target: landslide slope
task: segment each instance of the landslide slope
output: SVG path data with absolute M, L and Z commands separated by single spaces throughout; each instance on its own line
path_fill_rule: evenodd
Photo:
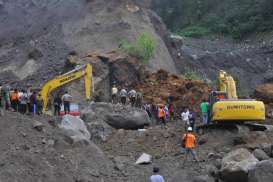
M 0 33 L 0 74 L 1 79 L 13 82 L 20 80 L 31 84 L 36 83 L 36 85 L 40 84 L 58 74 L 62 70 L 67 53 L 74 50 L 81 56 L 93 51 L 104 51 L 118 48 L 121 42 L 135 40 L 140 33 L 147 32 L 156 39 L 157 45 L 154 56 L 149 66 L 153 71 L 162 68 L 172 72 L 177 72 L 167 48 L 162 39 L 155 29 L 150 16 L 150 11 L 143 6 L 145 2 L 138 6 L 131 1 L 113 0 L 50 0 L 46 1 L 36 0 L 19 0 L 7 1 L 3 0 L 0 5 L 0 24 L 1 28 Z
M 110 172 L 111 164 L 103 153 L 95 144 L 91 142 L 88 144 L 72 144 L 64 133 L 58 128 L 48 124 L 48 121 L 53 119 L 45 117 L 34 117 L 26 116 L 16 113 L 6 112 L 4 116 L 0 116 L 0 136 L 1 134 L 0 147 L 1 154 L 0 158 L 1 162 L 0 169 L 0 181 L 7 182 L 20 182 L 24 181 L 33 182 L 41 181 L 54 182 L 97 181 L 110 181 Z M 33 128 L 37 122 L 42 124 L 44 126 L 42 131 Z

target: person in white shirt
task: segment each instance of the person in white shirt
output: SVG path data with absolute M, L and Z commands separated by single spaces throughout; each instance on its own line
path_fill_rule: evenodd
M 185 126 L 185 130 L 186 132 L 189 125 L 190 125 L 189 120 L 189 118 L 190 114 L 189 109 L 185 109 L 181 114 L 182 121 L 184 122 Z
M 164 178 L 160 175 L 158 174 L 159 172 L 159 168 L 158 167 L 154 167 L 153 169 L 153 173 L 154 173 L 150 178 L 150 182 L 164 182 Z
M 112 103 L 115 104 L 116 104 L 117 101 L 118 89 L 115 84 L 114 86 L 113 84 L 112 91 Z
M 70 110 L 70 103 L 72 100 L 72 96 L 68 94 L 67 90 L 64 95 L 62 97 L 63 104 L 64 106 L 64 110 L 65 114 L 69 114 Z

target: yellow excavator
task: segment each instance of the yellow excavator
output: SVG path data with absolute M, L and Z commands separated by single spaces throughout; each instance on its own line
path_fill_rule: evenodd
M 263 102 L 250 99 L 238 99 L 236 88 L 236 84 L 232 76 L 228 75 L 224 70 L 220 70 L 218 79 L 219 85 L 219 91 L 214 91 L 209 94 L 210 114 L 210 121 L 224 122 L 233 121 L 237 122 L 252 121 L 259 121 L 261 122 L 265 120 L 265 106 Z
M 86 64 L 86 65 L 79 67 L 71 71 L 57 77 L 51 80 L 50 80 L 44 84 L 39 94 L 40 94 L 43 100 L 43 113 L 45 113 L 48 105 L 49 98 L 49 94 L 54 90 L 66 84 L 76 80 L 80 78 L 85 78 L 85 90 L 86 98 L 87 100 L 91 99 L 91 95 L 92 77 L 92 67 L 90 64 Z

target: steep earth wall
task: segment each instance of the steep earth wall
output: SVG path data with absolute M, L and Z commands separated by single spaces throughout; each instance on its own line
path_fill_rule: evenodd
M 136 6 L 132 1 L 112 0 L 108 1 L 102 0 L 51 0 L 47 1 L 33 0 L 15 0 L 13 1 L 2 1 L 0 9 L 0 26 L 2 27 L 0 33 L 0 63 L 1 69 L 0 71 L 1 79 L 7 80 L 11 83 L 19 81 L 23 83 L 35 84 L 37 86 L 47 80 L 60 73 L 64 64 L 64 61 L 69 51 L 74 50 L 78 52 L 80 56 L 84 56 L 88 52 L 109 50 L 118 48 L 121 42 L 135 40 L 140 33 L 147 32 L 155 38 L 157 43 L 155 54 L 150 63 L 149 68 L 152 70 L 165 69 L 175 74 L 176 68 L 167 48 L 159 34 L 155 30 L 148 11 L 145 7 L 146 3 L 140 2 L 140 6 Z

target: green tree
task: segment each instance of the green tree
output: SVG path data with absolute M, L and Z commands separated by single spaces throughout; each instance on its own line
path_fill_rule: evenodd
M 271 31 L 273 30 L 273 0 L 221 0 L 223 1 L 215 0 L 153 0 L 152 7 L 163 19 L 169 29 L 173 32 L 184 32 L 188 35 L 207 35 L 202 33 L 202 29 L 211 32 L 230 35 L 237 39 L 243 38 L 249 34 L 258 32 Z M 191 31 L 184 31 L 185 29 Z

